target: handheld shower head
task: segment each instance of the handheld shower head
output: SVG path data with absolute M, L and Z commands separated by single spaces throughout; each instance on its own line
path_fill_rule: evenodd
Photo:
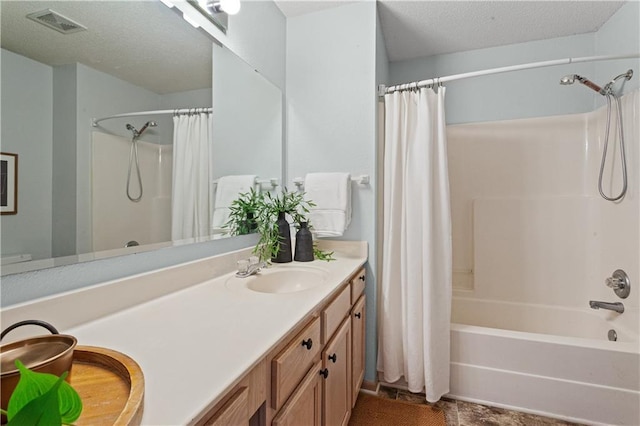
M 576 74 L 572 74 L 564 76 L 560 80 L 560 84 L 563 85 L 570 85 L 574 83 L 577 76 Z
M 143 126 L 138 132 L 138 136 L 142 135 L 143 132 L 149 127 L 155 127 L 157 126 L 157 122 L 153 121 L 147 121 Z
M 576 80 L 587 87 L 603 95 L 607 94 L 606 93 L 603 88 L 599 86 L 591 81 L 577 74 L 567 75 L 561 78 L 560 84 L 564 85 L 568 85 L 573 84 Z

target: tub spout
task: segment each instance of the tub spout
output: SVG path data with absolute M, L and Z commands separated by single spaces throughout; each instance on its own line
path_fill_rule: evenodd
M 624 311 L 624 306 L 622 303 L 618 302 L 613 303 L 598 301 L 590 301 L 589 303 L 591 308 L 594 309 L 600 309 L 600 308 L 614 311 L 619 313 L 623 313 Z

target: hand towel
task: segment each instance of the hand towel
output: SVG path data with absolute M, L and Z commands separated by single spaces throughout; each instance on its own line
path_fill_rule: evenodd
M 312 228 L 312 232 L 318 237 L 333 237 L 342 236 L 350 223 L 351 219 L 351 179 L 349 173 L 308 173 L 305 178 L 305 198 L 317 205 L 310 209 L 310 221 Z
M 251 188 L 255 188 L 256 175 L 231 175 L 222 177 L 218 181 L 216 191 L 212 221 L 212 229 L 213 233 L 220 233 L 229 219 L 230 211 L 230 207 L 233 201 L 237 199 L 241 193 L 248 193 Z

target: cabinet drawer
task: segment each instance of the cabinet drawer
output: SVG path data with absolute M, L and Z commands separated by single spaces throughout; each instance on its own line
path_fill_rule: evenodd
M 363 292 L 365 288 L 366 278 L 365 270 L 366 269 L 362 268 L 351 281 L 351 304 L 355 304 L 358 299 Z
M 349 312 L 351 307 L 351 286 L 347 285 L 329 305 L 322 311 L 323 329 L 323 343 L 326 343 L 337 329 Z
M 307 372 L 309 368 L 317 358 L 322 348 L 321 341 L 321 327 L 319 318 L 315 318 L 312 322 L 299 333 L 272 361 L 272 407 L 277 410 L 286 400 Z

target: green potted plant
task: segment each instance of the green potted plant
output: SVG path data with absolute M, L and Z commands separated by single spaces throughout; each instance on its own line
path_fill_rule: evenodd
M 265 193 L 260 202 L 258 221 L 258 228 L 261 237 L 255 251 L 259 256 L 261 260 L 271 259 L 272 262 L 283 263 L 292 262 L 292 251 L 289 224 L 285 216 L 289 215 L 296 224 L 306 220 L 306 216 L 309 212 L 309 208 L 316 204 L 304 199 L 304 193 L 290 192 L 285 189 L 275 196 L 269 192 Z
M 262 261 L 271 261 L 279 263 L 291 262 L 292 258 L 292 253 L 289 223 L 286 218 L 287 214 L 298 228 L 303 222 L 309 222 L 307 217 L 311 208 L 315 206 L 313 202 L 304 198 L 304 193 L 296 192 L 290 192 L 285 188 L 280 194 L 274 195 L 268 192 L 259 197 L 257 212 L 257 222 L 260 239 L 254 251 Z M 326 252 L 319 249 L 314 245 L 314 258 L 328 261 L 333 259 L 332 252 Z
M 239 197 L 231 203 L 229 218 L 223 227 L 229 230 L 229 235 L 244 235 L 257 232 L 258 226 L 256 218 L 262 197 L 262 194 L 251 188 L 249 192 L 239 194 Z

